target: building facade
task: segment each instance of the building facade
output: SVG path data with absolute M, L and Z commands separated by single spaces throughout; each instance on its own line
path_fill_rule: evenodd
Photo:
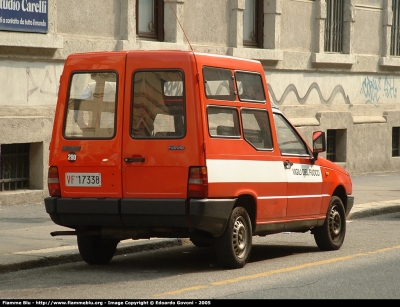
M 309 141 L 313 130 L 326 130 L 328 137 L 328 151 L 324 155 L 353 174 L 396 171 L 400 169 L 400 92 L 400 77 L 399 10 L 398 0 L 151 0 L 0 0 L 0 114 L 1 174 L 0 205 L 39 203 L 47 194 L 48 151 L 60 77 L 65 59 L 71 53 L 136 49 L 169 49 L 190 50 L 229 55 L 260 60 L 264 67 L 271 101 L 282 110 Z M 33 13 L 46 18 L 29 20 Z

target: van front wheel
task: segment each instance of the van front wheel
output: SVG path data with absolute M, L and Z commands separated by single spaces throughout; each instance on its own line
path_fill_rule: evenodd
M 340 198 L 336 196 L 333 196 L 330 201 L 325 221 L 323 225 L 314 229 L 313 231 L 314 237 L 318 247 L 322 250 L 327 251 L 338 250 L 342 245 L 344 241 L 346 230 L 346 220 L 344 207 L 342 202 Z
M 241 268 L 247 263 L 251 252 L 252 244 L 252 233 L 251 222 L 247 212 L 243 207 L 236 207 L 232 211 L 224 232 L 220 237 L 215 238 L 215 250 L 218 261 L 224 267 L 232 269 Z
M 78 247 L 80 254 L 84 261 L 90 264 L 95 265 L 99 265 L 108 263 L 113 257 L 115 253 L 118 242 L 117 240 L 108 239 L 104 239 L 97 235 L 77 235 L 77 239 Z

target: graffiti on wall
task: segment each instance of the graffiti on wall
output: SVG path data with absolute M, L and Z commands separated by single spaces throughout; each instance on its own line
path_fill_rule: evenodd
M 387 77 L 379 77 L 375 78 L 365 77 L 363 81 L 362 81 L 360 93 L 364 96 L 365 100 L 365 104 L 379 103 L 381 97 L 388 99 L 395 99 L 397 96 L 397 87 L 395 86 L 395 82 L 394 78 L 385 76 Z
M 394 78 L 389 76 L 381 77 L 368 77 L 363 78 L 361 83 L 360 94 L 364 100 L 364 104 L 376 104 L 380 102 L 383 97 L 385 100 L 397 99 L 397 91 L 398 91 Z M 40 68 L 40 74 L 35 75 L 30 67 L 26 67 L 26 79 L 27 89 L 26 94 L 27 104 L 32 96 L 39 93 L 40 94 L 57 97 L 59 88 L 58 76 L 56 70 L 56 65 L 50 67 L 46 67 L 44 77 L 43 74 L 43 70 Z M 309 87 L 307 91 L 303 97 L 300 96 L 296 87 L 294 84 L 289 84 L 284 91 L 280 98 L 276 97 L 272 86 L 268 83 L 268 89 L 272 102 L 277 105 L 282 105 L 289 94 L 293 92 L 299 104 L 304 105 L 307 101 L 311 92 L 315 90 L 318 94 L 321 104 L 330 105 L 338 94 L 342 97 L 345 104 L 352 105 L 349 97 L 346 93 L 342 85 L 336 85 L 329 96 L 330 97 L 324 97 L 317 82 L 313 82 Z
M 335 86 L 330 95 L 327 99 L 324 98 L 321 92 L 319 85 L 314 81 L 309 87 L 305 95 L 302 97 L 299 96 L 296 86 L 293 84 L 289 84 L 280 98 L 280 99 L 277 98 L 270 84 L 268 84 L 268 89 L 272 102 L 277 105 L 282 105 L 285 100 L 287 95 L 292 91 L 295 95 L 298 102 L 303 105 L 305 104 L 312 90 L 316 90 L 322 104 L 331 105 L 336 95 L 340 95 L 344 98 L 344 103 L 351 105 L 349 97 L 346 94 L 342 86 L 340 85 Z
M 35 77 L 30 67 L 26 67 L 27 89 L 27 104 L 31 96 L 37 93 L 45 95 L 58 96 L 59 83 L 57 81 L 56 67 L 52 65 L 52 72 L 49 71 L 49 67 L 45 69 L 45 75 L 38 78 L 37 76 Z M 37 85 L 40 84 L 40 86 Z

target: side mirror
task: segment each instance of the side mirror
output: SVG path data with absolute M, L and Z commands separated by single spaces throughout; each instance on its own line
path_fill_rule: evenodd
M 326 150 L 326 143 L 325 132 L 321 131 L 315 131 L 313 134 L 313 155 L 315 160 L 317 160 L 318 156 L 319 153 L 327 151 Z

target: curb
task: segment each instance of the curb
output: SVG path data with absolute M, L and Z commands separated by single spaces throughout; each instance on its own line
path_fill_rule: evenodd
M 77 248 L 75 251 L 67 253 L 51 256 L 38 258 L 14 263 L 5 265 L 0 265 L 0 274 L 8 273 L 17 271 L 50 266 L 70 263 L 77 262 L 82 262 L 83 260 L 80 255 Z M 188 243 L 184 240 L 180 239 L 166 239 L 158 241 L 156 239 L 143 242 L 132 241 L 131 245 L 127 244 L 123 247 L 117 248 L 115 256 L 135 253 L 139 252 L 148 251 L 184 245 Z
M 348 216 L 347 220 L 352 220 L 362 218 L 379 215 L 398 212 L 400 211 L 400 204 L 396 203 L 397 204 L 390 203 L 392 204 L 389 204 L 387 202 L 386 206 L 381 207 L 377 206 L 373 206 L 373 204 L 370 204 L 371 208 L 368 208 L 353 212 L 350 212 L 349 216 Z

